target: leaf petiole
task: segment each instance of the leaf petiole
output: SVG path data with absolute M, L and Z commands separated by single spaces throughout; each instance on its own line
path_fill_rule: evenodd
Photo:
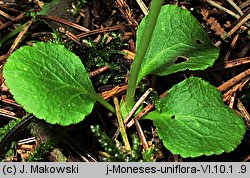
M 113 113 L 115 113 L 115 108 L 104 99 L 100 96 L 100 95 L 96 94 L 92 96 L 92 98 L 101 104 L 106 108 Z
M 125 106 L 127 109 L 131 109 L 134 103 L 134 99 L 135 93 L 138 77 L 139 72 L 141 67 L 142 61 L 145 55 L 151 39 L 156 23 L 157 19 L 161 9 L 162 3 L 163 5 L 163 0 L 152 0 L 152 2 L 148 16 L 147 15 L 146 26 L 147 28 L 144 29 L 142 39 L 145 39 L 138 45 L 140 46 L 136 49 L 140 49 L 136 52 L 136 54 L 135 58 L 131 67 L 129 80 L 128 83 L 128 87 L 126 95 L 126 102 Z

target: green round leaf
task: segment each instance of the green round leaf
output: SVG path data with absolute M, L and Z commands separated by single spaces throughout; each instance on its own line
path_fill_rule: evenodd
M 26 111 L 34 114 L 37 118 L 44 119 L 48 122 L 53 124 L 57 123 L 61 125 L 67 125 L 80 122 L 92 111 L 95 100 L 90 98 L 95 95 L 95 92 L 93 86 L 89 78 L 88 74 L 81 61 L 75 54 L 69 51 L 63 45 L 48 43 L 36 43 L 33 47 L 25 46 L 17 50 L 13 53 L 11 55 L 4 66 L 3 73 L 7 87 L 8 86 L 16 101 L 23 106 Z
M 174 154 L 179 154 L 183 157 L 195 157 L 205 155 L 220 154 L 224 152 L 229 152 L 235 149 L 237 145 L 239 145 L 245 133 L 245 126 L 242 118 L 240 117 L 232 110 L 224 104 L 220 92 L 213 86 L 207 82 L 195 77 L 190 77 L 171 88 L 165 97 L 161 100 L 157 110 L 150 113 L 145 117 L 152 119 L 157 129 L 159 136 L 163 141 L 164 145 L 168 149 Z
M 180 71 L 183 71 L 187 69 L 192 70 L 202 70 L 208 67 L 213 65 L 214 61 L 218 58 L 219 52 L 217 48 L 213 46 L 208 36 L 199 23 L 192 15 L 188 10 L 181 9 L 181 8 L 174 5 L 164 5 L 161 9 L 150 43 L 142 63 L 142 66 L 139 73 L 138 82 L 145 76 L 149 74 L 166 75 Z M 137 49 L 141 41 L 143 44 L 142 34 L 145 27 L 145 23 L 148 17 L 145 17 L 142 21 L 137 31 Z

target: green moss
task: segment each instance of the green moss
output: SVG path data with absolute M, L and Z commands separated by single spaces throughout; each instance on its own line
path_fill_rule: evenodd
M 118 55 L 122 53 L 121 52 L 120 50 L 125 48 L 126 47 L 126 43 L 122 42 L 117 34 L 113 33 L 109 34 L 113 36 L 113 39 L 108 43 L 106 43 L 108 35 L 104 35 L 104 36 L 100 42 L 96 43 L 94 43 L 92 39 L 88 38 L 83 41 L 89 46 L 86 46 L 81 49 L 76 51 L 76 54 L 82 59 L 83 63 L 86 68 L 88 72 L 93 71 L 101 67 L 105 66 L 109 66 L 109 70 L 99 75 L 97 81 L 93 82 L 96 83 L 103 85 L 104 84 L 118 84 L 124 82 L 125 77 L 127 70 L 122 64 L 117 61 L 117 58 L 121 56 Z
M 139 162 L 143 161 L 148 162 L 155 161 L 157 158 L 157 154 L 159 151 L 155 145 L 152 145 L 149 149 L 145 150 L 142 149 L 142 146 L 138 136 L 136 134 L 132 134 L 132 140 L 131 138 L 132 146 L 131 151 L 129 152 L 125 151 L 123 144 L 117 140 L 116 144 L 113 142 L 111 138 L 109 138 L 105 132 L 101 131 L 100 127 L 98 125 L 96 126 L 91 126 L 91 130 L 94 135 L 98 140 L 98 141 L 105 152 L 103 152 L 102 161 L 109 162 Z

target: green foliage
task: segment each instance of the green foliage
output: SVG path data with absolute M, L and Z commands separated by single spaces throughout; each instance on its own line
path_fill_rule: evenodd
M 95 137 L 97 137 L 98 141 L 106 152 L 106 157 L 103 158 L 103 161 L 112 162 L 128 162 L 149 161 L 153 161 L 154 159 L 154 155 L 155 149 L 156 148 L 152 147 L 145 151 L 143 150 L 139 139 L 137 135 L 133 134 L 132 137 L 132 147 L 130 152 L 126 152 L 124 146 L 118 142 L 115 145 L 112 140 L 112 139 L 109 138 L 105 132 L 101 131 L 101 130 L 98 124 L 97 126 L 91 126 L 91 130 Z
M 217 48 L 213 46 L 208 36 L 199 23 L 191 14 L 190 12 L 179 7 L 172 5 L 164 5 L 161 9 L 150 43 L 142 63 L 139 74 L 138 82 L 145 76 L 149 74 L 166 75 L 174 73 L 179 71 L 190 70 L 202 70 L 213 65 L 214 62 L 218 57 L 219 52 Z M 137 31 L 137 39 L 136 43 L 137 49 L 142 40 L 142 35 L 143 31 L 146 27 L 147 15 L 142 21 Z
M 50 151 L 51 152 L 50 155 L 54 155 L 57 149 L 56 147 L 57 147 L 60 141 L 60 134 L 54 133 L 52 130 L 52 126 L 44 122 L 35 122 L 37 123 L 32 123 L 29 125 L 30 131 L 31 134 L 36 137 L 39 142 L 38 146 L 35 149 L 33 153 L 29 155 L 28 159 L 26 161 L 30 162 L 33 161 L 45 161 L 46 159 L 46 155 L 48 155 Z
M 151 147 L 146 150 L 143 150 L 142 154 L 143 156 L 143 160 L 146 162 L 151 162 L 155 161 L 153 157 L 154 153 L 154 147 Z
M 205 155 L 220 154 L 224 152 L 230 152 L 236 148 L 245 133 L 245 127 L 243 119 L 241 118 L 233 111 L 228 107 L 224 105 L 220 92 L 213 86 L 199 78 L 191 77 L 172 87 L 165 97 L 161 101 L 159 106 L 157 106 L 157 110 L 150 112 L 146 117 L 152 119 L 157 128 L 158 136 L 162 139 L 165 146 L 174 154 L 179 154 L 183 157 L 196 157 L 205 154 Z
M 24 161 L 29 162 L 40 161 L 44 161 L 44 156 L 48 153 L 49 153 L 52 148 L 53 147 L 49 144 L 51 143 L 43 142 L 42 143 L 38 143 L 40 144 L 35 148 L 34 152 L 29 154 L 29 157 Z
M 76 2 L 75 3 L 72 10 L 71 11 L 74 16 L 78 14 L 83 7 L 87 4 L 87 1 L 85 0 L 79 0 Z
M 15 119 L 17 120 L 13 120 L 11 121 L 3 127 L 0 128 L 0 142 L 2 140 L 7 133 L 11 131 L 11 129 L 15 127 L 15 125 L 21 121 L 20 119 Z
M 16 143 L 12 142 L 10 147 L 6 154 L 4 155 L 4 159 L 0 161 L 3 162 L 8 162 L 12 160 L 12 158 L 14 158 L 16 154 L 15 149 L 15 144 Z
M 96 96 L 95 91 L 86 71 L 79 58 L 61 45 L 48 43 L 36 43 L 33 47 L 25 46 L 16 51 L 8 58 L 8 62 L 5 64 L 3 72 L 7 86 L 10 88 L 10 92 L 14 95 L 15 100 L 23 106 L 25 110 L 33 114 L 39 118 L 44 119 L 48 122 L 53 124 L 57 123 L 63 125 L 67 125 L 80 122 L 87 115 L 92 111 L 94 105 L 95 99 L 92 98 Z
M 104 161 L 110 161 L 117 162 L 124 161 L 128 160 L 129 156 L 124 153 L 121 152 L 120 148 L 115 145 L 111 139 L 107 136 L 105 132 L 101 131 L 100 127 L 98 125 L 96 126 L 91 126 L 91 130 L 95 137 L 97 137 L 98 141 L 109 156 L 110 157 L 104 158 Z
M 104 36 L 100 42 L 96 43 L 94 42 L 90 39 L 86 40 L 86 38 L 84 41 L 88 46 L 80 50 L 78 55 L 85 59 L 83 61 L 84 66 L 86 66 L 87 71 L 93 71 L 100 67 L 107 66 L 109 66 L 109 72 L 104 75 L 102 75 L 98 76 L 98 83 L 103 85 L 110 84 L 114 85 L 117 84 L 124 82 L 126 70 L 125 69 L 120 62 L 117 62 L 117 60 L 114 60 L 114 55 L 121 53 L 119 49 L 120 49 L 124 48 L 126 44 L 120 40 L 120 36 L 114 33 L 110 33 L 112 34 L 104 35 Z M 108 36 L 112 36 L 112 40 L 108 43 L 106 43 Z

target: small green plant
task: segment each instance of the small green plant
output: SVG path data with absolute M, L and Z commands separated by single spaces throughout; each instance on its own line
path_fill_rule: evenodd
M 83 120 L 85 116 L 91 113 L 96 101 L 100 103 L 113 113 L 115 112 L 115 108 L 98 95 L 95 91 L 87 72 L 80 59 L 74 54 L 61 45 L 50 43 L 36 43 L 33 47 L 25 46 L 15 51 L 9 58 L 3 69 L 3 73 L 6 83 L 17 102 L 23 106 L 26 111 L 32 113 L 38 118 L 43 119 L 50 123 L 55 124 L 68 125 L 77 123 Z M 197 77 L 190 77 L 172 87 L 166 96 L 160 100 L 156 110 L 147 114 L 144 118 L 152 120 L 165 147 L 175 154 L 179 154 L 183 157 L 195 157 L 204 155 L 220 154 L 224 152 L 229 152 L 235 149 L 242 139 L 245 132 L 245 126 L 242 118 L 241 118 L 229 108 L 223 104 L 220 94 L 215 87 Z M 125 106 L 127 110 L 133 108 L 136 85 L 140 82 L 142 78 L 149 74 L 160 75 L 168 75 L 179 71 L 190 70 L 203 70 L 213 65 L 219 54 L 218 49 L 214 47 L 206 33 L 195 18 L 187 11 L 173 5 L 168 5 L 161 7 L 163 0 L 153 0 L 149 14 L 143 19 L 137 32 L 137 53 L 131 68 L 126 100 Z
M 52 147 L 49 143 L 43 142 L 39 144 L 35 149 L 33 153 L 30 153 L 27 159 L 28 160 L 24 160 L 27 162 L 31 162 L 40 161 L 44 160 L 43 156 L 44 158 L 44 154 L 45 155 L 50 152 L 51 149 L 52 151 Z
M 142 147 L 139 139 L 137 135 L 135 134 L 132 135 L 132 147 L 130 151 L 128 152 L 118 141 L 115 145 L 111 138 L 109 138 L 105 132 L 101 131 L 101 130 L 98 124 L 97 126 L 91 126 L 91 130 L 95 137 L 97 137 L 98 141 L 104 149 L 102 161 L 113 162 L 139 162 L 137 161 L 143 162 L 141 161 L 148 162 L 155 161 L 155 157 L 154 153 L 158 151 L 157 150 L 156 148 L 152 146 L 146 150 L 142 150 Z
M 13 120 L 11 121 L 3 127 L 1 128 L 0 129 L 0 140 L 2 140 L 4 138 L 5 134 L 9 132 L 9 130 L 10 132 L 12 128 L 13 129 L 17 123 L 18 124 L 20 121 L 20 119 L 16 119 L 18 120 Z

